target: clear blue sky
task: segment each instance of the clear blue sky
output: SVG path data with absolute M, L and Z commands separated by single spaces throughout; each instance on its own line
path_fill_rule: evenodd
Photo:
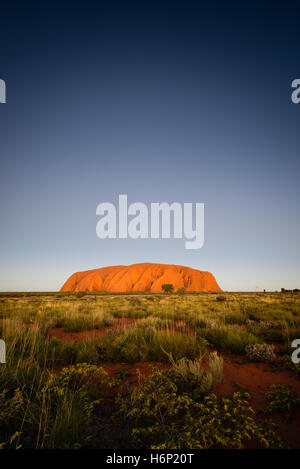
M 50 3 L 16 2 L 14 8 L 2 5 L 0 21 L 0 75 L 7 83 L 7 105 L 0 104 L 0 207 L 1 221 L 0 244 L 0 290 L 58 290 L 72 272 L 110 265 L 152 262 L 181 264 L 212 272 L 223 290 L 256 290 L 300 287 L 299 156 L 300 105 L 291 104 L 291 81 L 300 77 L 299 56 L 299 2 L 225 2 L 202 3 L 182 2 L 121 2 L 107 7 L 87 1 L 81 4 Z M 116 202 L 120 193 L 128 194 L 129 202 L 205 202 L 205 244 L 201 250 L 187 251 L 182 240 L 101 240 L 96 237 L 96 205 L 105 201 Z

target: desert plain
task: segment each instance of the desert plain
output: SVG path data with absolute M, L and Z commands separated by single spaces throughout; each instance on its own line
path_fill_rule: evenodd
M 175 290 L 171 293 L 85 291 L 38 293 L 0 293 L 0 337 L 6 343 L 6 363 L 0 364 L 0 444 L 2 448 L 113 448 L 117 449 L 144 448 L 178 449 L 253 448 L 300 448 L 300 365 L 292 361 L 292 342 L 300 337 L 300 294 L 295 292 L 234 293 L 230 292 L 189 292 Z

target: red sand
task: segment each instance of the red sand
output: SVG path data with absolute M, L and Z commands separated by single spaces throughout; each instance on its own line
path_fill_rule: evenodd
M 217 396 L 227 397 L 232 396 L 232 394 L 240 389 L 246 389 L 251 395 L 250 403 L 255 411 L 266 407 L 267 403 L 264 394 L 270 390 L 271 385 L 284 384 L 290 384 L 293 392 L 300 396 L 300 380 L 289 370 L 274 370 L 270 364 L 262 363 L 249 363 L 241 364 L 236 362 L 243 357 L 231 356 L 223 356 L 224 360 L 224 375 L 223 382 L 215 387 L 214 392 Z M 283 440 L 286 447 L 297 449 L 300 448 L 300 409 L 295 409 L 291 422 L 285 424 L 283 413 L 272 414 L 266 417 L 258 414 L 258 419 L 262 419 L 266 418 L 275 422 L 278 426 L 278 432 Z M 246 447 L 252 448 L 253 442 Z M 254 447 L 258 447 L 257 443 Z
M 120 330 L 123 328 L 132 326 L 140 319 L 130 318 L 116 318 L 113 325 L 99 330 L 97 329 L 90 330 L 79 332 L 66 332 L 62 327 L 54 328 L 50 329 L 49 334 L 50 337 L 55 337 L 60 338 L 61 342 L 66 343 L 76 341 L 80 341 L 80 342 L 92 339 L 101 336 L 107 335 L 111 331 L 115 330 L 116 331 Z

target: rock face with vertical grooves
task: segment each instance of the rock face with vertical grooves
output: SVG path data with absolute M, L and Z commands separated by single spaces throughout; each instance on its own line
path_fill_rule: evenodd
M 117 266 L 105 267 L 97 269 L 78 272 L 71 275 L 62 287 L 60 291 L 96 291 L 119 292 L 153 292 L 157 293 L 162 292 L 162 284 L 173 284 L 175 293 L 179 287 L 185 287 L 187 292 L 222 292 L 212 273 L 182 266 L 152 263 L 142 263 L 125 266 L 121 265 Z

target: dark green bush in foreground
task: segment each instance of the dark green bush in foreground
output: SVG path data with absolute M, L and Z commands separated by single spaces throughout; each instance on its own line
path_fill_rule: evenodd
M 125 400 L 120 401 L 120 412 L 125 420 L 131 420 L 133 424 L 132 437 L 143 447 L 159 449 L 197 449 L 220 448 L 243 448 L 245 441 L 253 439 L 257 440 L 266 448 L 272 447 L 277 448 L 282 446 L 280 439 L 274 434 L 272 423 L 257 424 L 253 418 L 254 412 L 248 402 L 250 394 L 238 392 L 231 398 L 218 398 L 213 394 L 195 400 L 190 393 L 179 393 L 175 383 L 166 372 L 156 372 L 141 385 L 133 390 L 130 396 Z
M 267 408 L 262 411 L 263 413 L 268 414 L 279 411 L 284 413 L 286 422 L 291 420 L 293 410 L 300 407 L 300 398 L 291 392 L 291 385 L 281 384 L 279 385 L 272 385 L 270 392 L 266 393 L 266 397 L 268 404 Z

